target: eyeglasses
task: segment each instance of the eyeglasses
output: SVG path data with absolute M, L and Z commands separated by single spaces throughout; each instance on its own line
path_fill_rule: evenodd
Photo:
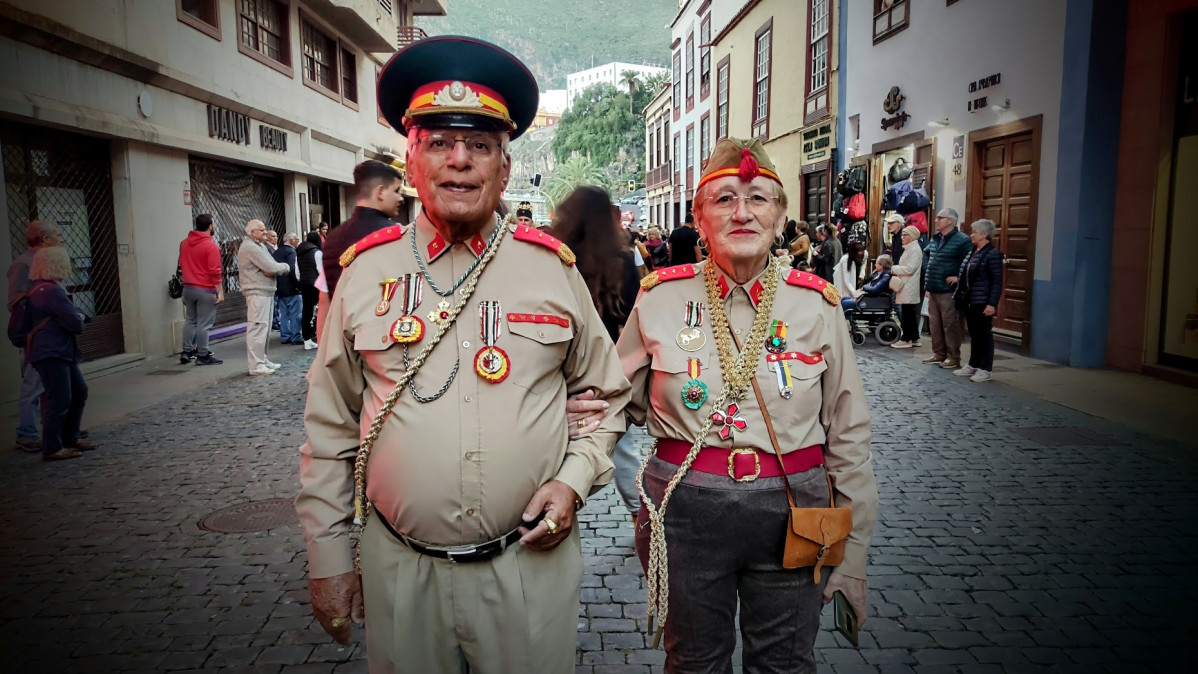
M 743 202 L 753 214 L 760 214 L 766 211 L 771 205 L 780 199 L 776 196 L 770 197 L 760 194 L 755 194 L 743 196 L 725 193 L 706 197 L 711 211 L 717 215 L 728 215 L 735 211 L 738 201 Z
M 424 136 L 419 139 L 418 143 L 423 152 L 434 155 L 443 155 L 452 152 L 458 142 L 462 142 L 470 155 L 481 158 L 492 157 L 496 155 L 501 147 L 500 141 L 494 137 L 483 135 L 475 135 L 464 138 L 459 138 L 444 134 L 433 133 Z

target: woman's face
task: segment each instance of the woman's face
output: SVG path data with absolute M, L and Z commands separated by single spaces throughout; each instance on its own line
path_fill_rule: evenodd
M 319 232 L 322 236 L 327 235 L 328 231 L 329 228 L 327 224 L 322 224 L 319 228 Z
M 973 243 L 976 247 L 982 247 L 988 239 L 985 235 L 976 230 L 972 230 L 970 234 L 970 238 Z
M 912 237 L 905 232 L 901 234 L 901 242 L 904 246 L 908 244 L 912 241 Z
M 726 176 L 713 181 L 706 187 L 704 197 L 706 201 L 698 219 L 698 229 L 707 241 L 708 249 L 713 258 L 731 265 L 768 257 L 774 240 L 780 236 L 785 226 L 785 213 L 778 200 L 775 185 L 769 178 L 759 176 L 749 183 L 742 182 L 738 176 Z M 732 197 L 731 211 L 721 211 L 720 201 Z M 754 204 L 753 198 L 766 200 Z

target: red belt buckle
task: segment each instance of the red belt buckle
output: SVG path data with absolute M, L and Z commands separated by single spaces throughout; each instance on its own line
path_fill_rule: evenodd
M 747 448 L 735 448 L 730 451 L 728 461 L 728 473 L 731 478 L 738 482 L 751 482 L 756 480 L 761 472 L 760 458 L 758 452 L 753 449 Z M 753 472 L 750 474 L 743 474 L 739 477 L 737 468 L 747 463 L 747 460 L 743 461 L 738 461 L 737 456 L 751 456 L 753 459 Z

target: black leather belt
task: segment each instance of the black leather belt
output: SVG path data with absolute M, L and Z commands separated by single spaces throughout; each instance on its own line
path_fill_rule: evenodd
M 389 522 L 375 511 L 375 515 L 388 531 L 399 541 L 413 550 L 421 554 L 448 560 L 455 563 L 463 563 L 483 561 L 490 559 L 499 555 L 509 546 L 515 543 L 523 536 L 519 527 L 499 538 L 475 545 L 444 547 L 427 545 L 416 541 L 407 537 L 395 530 Z M 525 526 L 530 529 L 536 526 L 537 520 Z

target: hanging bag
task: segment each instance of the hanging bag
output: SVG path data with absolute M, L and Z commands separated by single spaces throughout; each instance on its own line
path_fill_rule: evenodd
M 866 214 L 866 207 L 864 194 L 858 193 L 851 196 L 847 203 L 847 214 L 849 221 L 859 221 L 864 219 Z
M 898 157 L 894 162 L 888 173 L 889 180 L 893 184 L 909 179 L 913 169 L 904 157 Z
M 176 272 L 168 281 L 168 296 L 172 299 L 180 299 L 183 295 L 183 278 L 181 268 L 181 262 L 178 262 Z

